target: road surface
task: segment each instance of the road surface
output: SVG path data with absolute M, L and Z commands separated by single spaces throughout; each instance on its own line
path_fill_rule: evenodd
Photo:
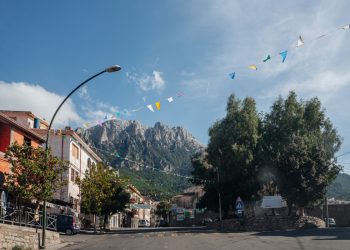
M 161 250 L 185 249 L 214 250 L 223 249 L 242 249 L 246 250 L 253 249 L 263 250 L 300 249 L 302 250 L 307 249 L 323 250 L 334 249 L 350 249 L 350 228 L 330 228 L 328 229 L 320 229 L 280 232 L 260 232 L 238 233 L 221 233 L 213 231 L 196 229 L 178 230 L 173 229 L 168 231 L 139 230 L 129 231 L 121 231 L 108 234 L 101 234 L 97 235 L 87 234 L 82 234 L 71 236 L 62 235 L 61 238 L 69 244 L 60 249 L 67 250 L 84 250 L 107 249 L 136 250 L 143 249 Z

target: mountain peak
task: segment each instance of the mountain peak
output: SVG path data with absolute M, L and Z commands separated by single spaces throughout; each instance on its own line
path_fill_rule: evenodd
M 138 120 L 112 120 L 106 122 L 101 125 L 95 126 L 82 131 L 82 138 L 96 148 L 103 148 L 104 152 L 118 152 L 122 158 L 127 158 L 133 161 L 139 161 L 144 164 L 155 167 L 161 170 L 170 170 L 177 173 L 190 174 L 191 170 L 191 157 L 195 152 L 202 151 L 204 147 L 196 141 L 196 139 L 185 129 L 179 126 L 170 128 L 169 126 L 160 122 L 156 122 L 153 127 L 142 125 Z M 102 157 L 116 167 L 125 166 L 132 168 L 137 168 L 134 163 L 122 160 L 103 153 Z

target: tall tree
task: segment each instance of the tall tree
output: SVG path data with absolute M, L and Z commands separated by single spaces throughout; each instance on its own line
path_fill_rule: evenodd
M 270 160 L 270 163 L 276 171 L 276 178 L 278 187 L 281 194 L 287 201 L 288 206 L 297 205 L 300 209 L 300 214 L 303 215 L 304 208 L 319 203 L 323 198 L 326 192 L 326 188 L 341 170 L 341 166 L 337 164 L 334 158 L 334 154 L 339 150 L 341 143 L 341 139 L 329 119 L 325 117 L 324 109 L 322 109 L 320 101 L 316 98 L 311 99 L 307 101 L 297 100 L 297 95 L 291 91 L 286 99 L 278 98 L 271 108 L 271 112 L 265 116 L 263 132 L 264 150 Z
M 194 167 L 193 176 L 194 174 L 194 182 L 198 184 L 199 179 L 203 179 L 208 180 L 203 182 L 206 193 L 202 199 L 206 204 L 209 209 L 212 205 L 217 208 L 217 195 L 219 191 L 222 197 L 222 207 L 224 211 L 224 217 L 227 213 L 230 205 L 233 205 L 235 199 L 239 196 L 246 201 L 252 200 L 259 190 L 259 185 L 257 179 L 257 163 L 254 158 L 256 152 L 259 139 L 259 127 L 260 119 L 256 109 L 256 105 L 254 99 L 249 97 L 241 101 L 232 94 L 228 99 L 226 117 L 216 122 L 209 130 L 209 135 L 210 139 L 207 149 L 207 154 L 204 161 L 195 157 L 192 162 Z
M 78 181 L 81 191 L 82 196 L 81 201 L 82 210 L 87 213 L 104 217 L 104 223 L 103 227 L 105 228 L 109 215 L 110 215 L 118 211 L 122 211 L 125 207 L 125 205 L 129 202 L 130 196 L 125 190 L 127 184 L 126 180 L 118 177 L 115 170 L 109 168 L 101 163 L 96 164 L 98 165 L 94 165 L 89 169 L 87 171 L 84 179 Z
M 61 173 L 68 168 L 68 163 L 63 161 L 56 157 L 51 155 L 51 150 L 49 149 L 46 159 L 46 150 L 40 147 L 36 148 L 26 144 L 21 145 L 14 143 L 6 150 L 5 158 L 9 160 L 10 164 L 10 173 L 6 175 L 6 184 L 10 192 L 14 192 L 19 198 L 30 201 L 34 199 L 35 201 L 35 210 L 36 218 L 38 218 L 38 213 L 41 202 L 45 200 L 51 200 L 55 191 L 64 184 L 61 179 Z
M 168 218 L 169 211 L 171 207 L 170 203 L 166 201 L 163 201 L 159 202 L 156 209 L 155 214 L 162 217 L 163 219 L 167 220 Z

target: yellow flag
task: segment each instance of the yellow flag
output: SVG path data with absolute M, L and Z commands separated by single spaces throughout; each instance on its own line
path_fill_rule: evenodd
M 257 67 L 254 63 L 253 65 L 249 65 L 248 68 L 253 70 L 257 70 Z
M 158 110 L 160 110 L 161 106 L 160 102 L 159 101 L 155 103 L 156 106 Z

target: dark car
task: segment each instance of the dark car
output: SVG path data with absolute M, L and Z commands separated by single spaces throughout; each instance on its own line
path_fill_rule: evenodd
M 168 227 L 168 224 L 166 220 L 162 219 L 161 220 L 157 220 L 156 222 L 156 226 L 159 227 Z
M 78 220 L 75 216 L 71 215 L 65 215 L 59 214 L 61 215 L 57 215 L 57 220 L 56 224 L 57 232 L 63 232 L 70 235 L 75 234 L 77 234 L 80 230 L 80 228 Z

